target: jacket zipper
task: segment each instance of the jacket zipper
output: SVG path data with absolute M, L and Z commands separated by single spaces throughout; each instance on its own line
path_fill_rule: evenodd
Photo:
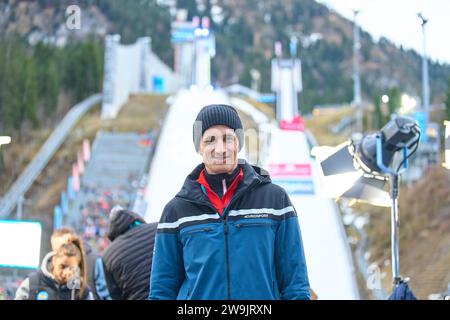
M 231 300 L 231 294 L 230 275 L 229 256 L 229 252 L 228 233 L 228 229 L 227 218 L 222 218 L 225 216 L 225 212 L 228 208 L 231 203 L 231 201 L 223 211 L 222 216 L 221 216 L 224 227 L 224 234 L 226 246 L 226 261 L 227 283 L 227 296 L 228 300 Z M 183 198 L 185 200 L 196 204 L 205 205 L 213 209 L 217 214 L 217 210 L 212 204 L 208 203 L 203 203 L 192 200 L 191 199 Z
M 227 223 L 228 217 L 226 214 L 232 203 L 236 201 L 242 194 L 243 193 L 239 194 L 238 193 L 238 197 L 234 196 L 228 204 L 226 208 L 224 208 L 222 212 L 222 216 L 224 227 L 224 233 L 226 245 L 226 259 L 227 281 L 227 292 L 228 300 L 231 300 L 231 291 L 230 270 L 230 261 L 229 250 L 228 229 L 228 225 Z M 256 184 L 253 184 L 248 187 L 246 191 L 248 191 L 252 189 Z
M 224 227 L 224 232 L 226 248 L 226 259 L 227 281 L 227 296 L 228 300 L 231 300 L 231 292 L 230 275 L 229 250 L 228 231 L 228 227 L 227 220 L 228 216 L 226 214 L 227 210 L 229 209 L 231 204 L 237 200 L 242 194 L 241 192 L 238 197 L 234 196 L 233 197 L 227 206 L 227 207 L 223 209 L 222 214 L 222 219 Z M 198 204 L 203 205 L 205 205 L 211 208 L 216 212 L 217 212 L 217 210 L 212 204 L 208 203 L 203 203 L 192 200 L 191 199 L 183 198 L 187 201 Z M 246 190 L 247 192 L 257 185 L 257 183 L 252 183 L 254 184 L 249 185 Z
M 229 253 L 229 248 L 228 233 L 228 229 L 227 218 L 223 219 L 224 228 L 224 232 L 226 247 L 226 261 L 227 281 L 227 296 L 228 300 L 231 300 L 231 291 L 230 276 L 230 272 Z

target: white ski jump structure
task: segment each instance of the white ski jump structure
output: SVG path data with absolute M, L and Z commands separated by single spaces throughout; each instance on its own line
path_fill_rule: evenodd
M 292 202 L 298 213 L 304 246 L 311 288 L 315 291 L 320 299 L 359 299 L 359 295 L 356 280 L 356 273 L 353 265 L 351 253 L 344 228 L 337 208 L 331 199 L 326 198 L 323 193 L 318 165 L 314 159 L 310 157 L 309 152 L 310 148 L 305 133 L 300 131 L 286 130 L 275 127 L 271 130 L 271 143 L 269 147 L 267 166 L 273 182 L 283 187 L 288 193 Z
M 144 37 L 137 39 L 136 43 L 128 45 L 120 44 L 121 35 L 107 35 L 105 41 L 105 54 L 102 109 L 101 118 L 115 118 L 132 93 L 172 93 L 176 92 L 180 89 L 182 84 L 180 76 L 176 74 L 157 57 L 151 50 L 151 37 Z

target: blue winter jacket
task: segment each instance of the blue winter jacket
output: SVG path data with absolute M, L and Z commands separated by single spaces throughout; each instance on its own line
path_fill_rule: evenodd
M 261 169 L 245 163 L 239 165 L 243 168 L 244 177 L 230 203 L 221 216 L 210 202 L 197 181 L 204 164 L 199 165 L 187 178 L 181 191 L 165 207 L 157 230 L 150 284 L 150 299 L 173 299 L 242 300 L 259 299 L 263 300 L 280 299 L 310 299 L 307 270 L 297 214 L 284 189 L 272 183 L 268 175 L 261 175 Z

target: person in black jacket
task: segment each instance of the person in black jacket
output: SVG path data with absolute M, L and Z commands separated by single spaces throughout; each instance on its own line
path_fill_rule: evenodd
M 109 224 L 108 237 L 111 241 L 111 243 L 104 253 L 102 258 L 103 264 L 103 275 L 109 293 L 110 299 L 117 300 L 146 300 L 149 294 L 150 276 L 154 243 L 157 225 L 156 223 L 147 224 L 144 219 L 136 213 L 116 207 L 111 210 Z M 103 282 L 99 280 L 98 283 Z

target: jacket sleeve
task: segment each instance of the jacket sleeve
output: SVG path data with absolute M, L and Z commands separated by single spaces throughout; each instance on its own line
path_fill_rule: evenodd
M 184 279 L 184 268 L 182 246 L 179 238 L 179 234 L 176 229 L 164 228 L 165 215 L 163 214 L 161 221 L 158 226 L 158 230 L 156 234 L 150 281 L 150 289 L 149 300 L 174 300 L 177 298 L 179 290 Z
M 98 257 L 95 262 L 94 271 L 94 278 L 95 290 L 100 300 L 112 300 L 110 293 L 108 289 L 107 283 L 105 275 L 105 269 L 101 257 Z
M 284 208 L 292 208 L 286 214 L 284 218 L 280 223 L 276 237 L 276 242 L 275 253 L 278 287 L 280 291 L 281 299 L 286 300 L 310 300 L 310 289 L 304 252 L 300 228 L 297 214 L 287 194 L 284 191 Z
M 25 278 L 27 279 L 24 279 L 19 287 L 16 292 L 14 300 L 28 300 L 29 298 L 29 292 L 30 288 L 29 283 L 29 278 Z

